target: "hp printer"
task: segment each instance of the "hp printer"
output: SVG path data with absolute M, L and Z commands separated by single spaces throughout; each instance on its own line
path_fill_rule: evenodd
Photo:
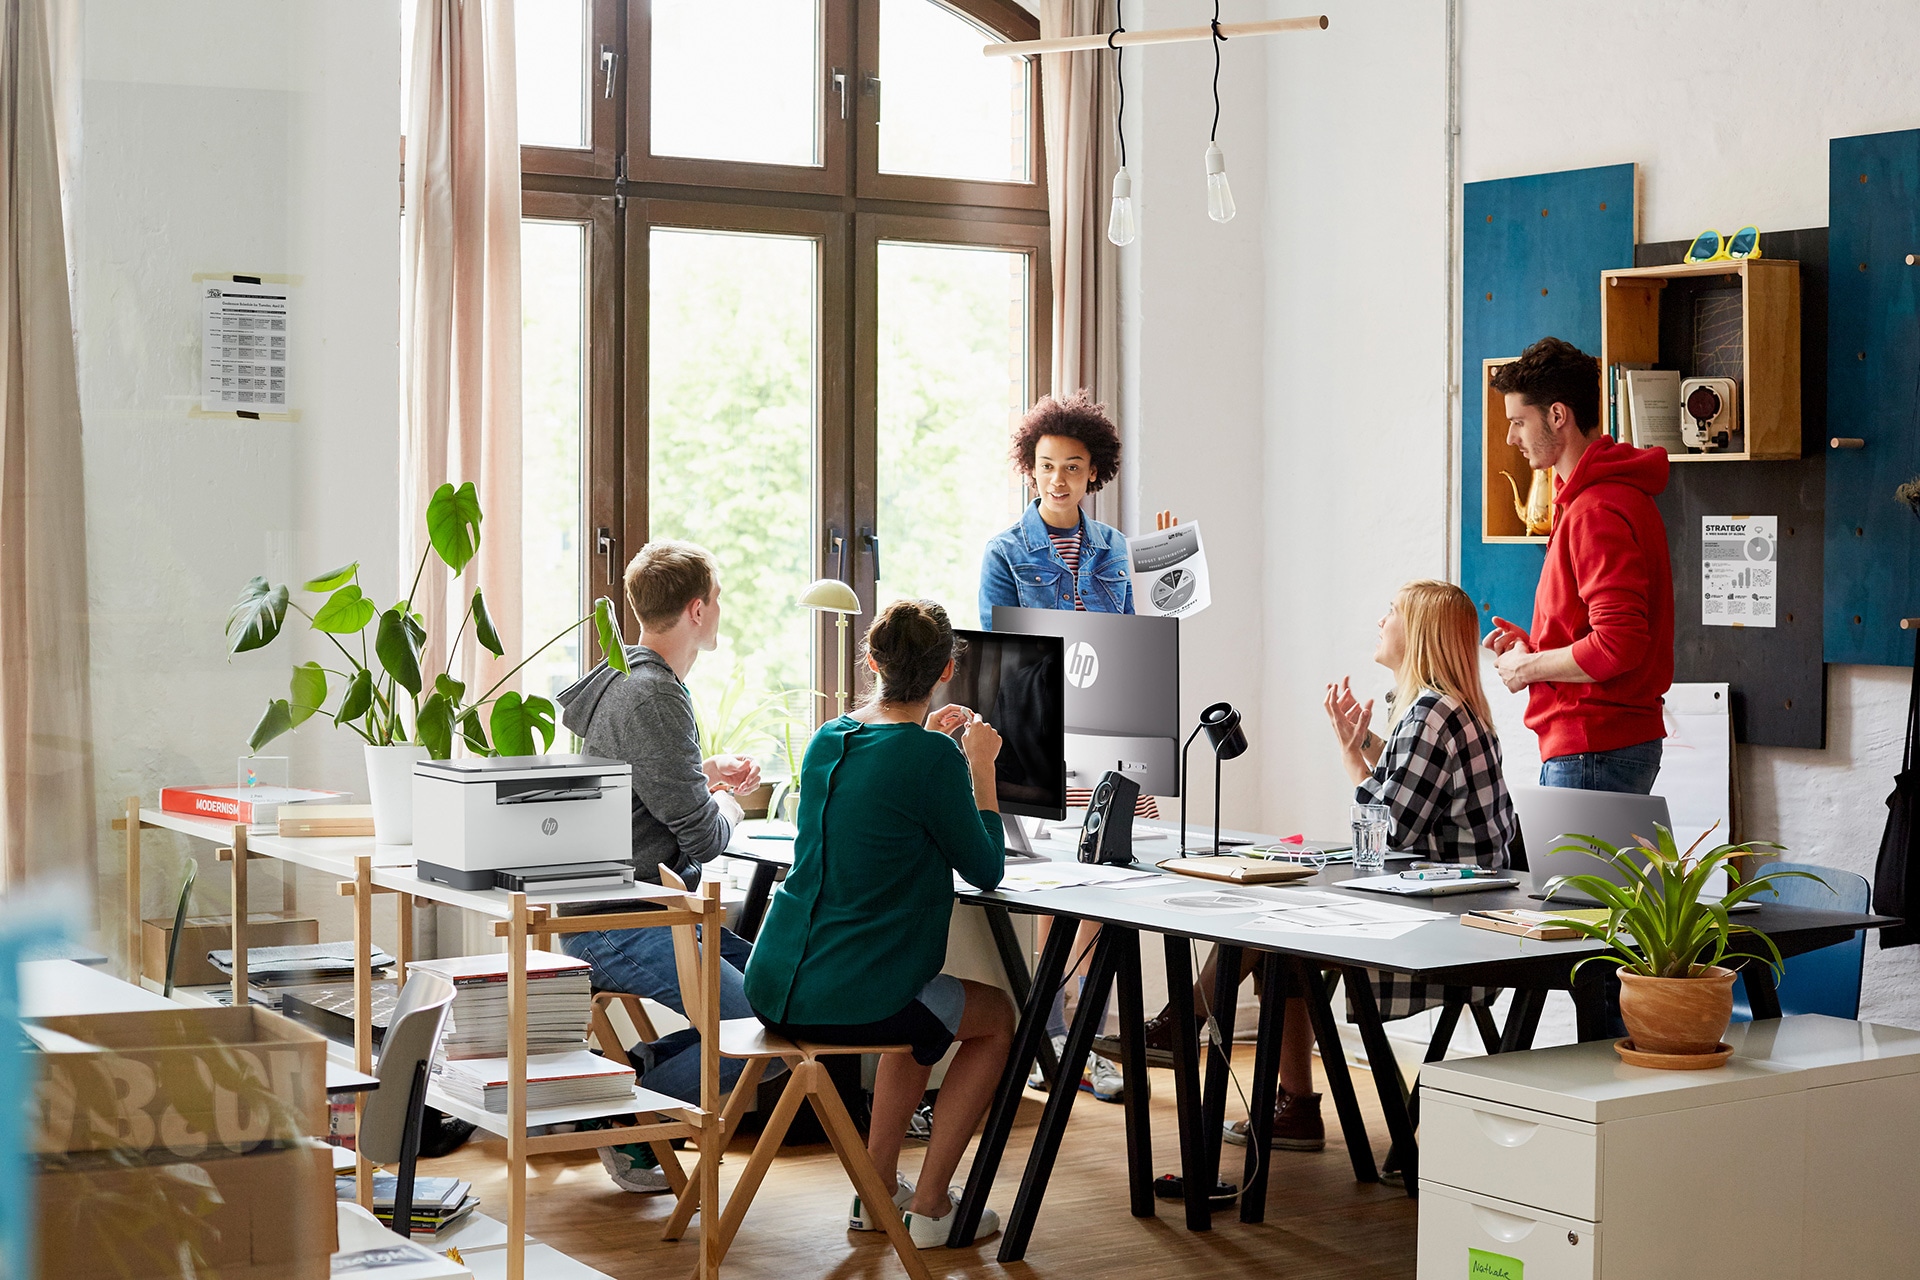
M 566 865 L 620 863 L 631 869 L 631 766 L 620 761 L 576 755 L 547 755 L 418 761 L 413 770 L 416 873 L 423 879 L 473 891 L 495 887 L 497 872 L 523 873 Z

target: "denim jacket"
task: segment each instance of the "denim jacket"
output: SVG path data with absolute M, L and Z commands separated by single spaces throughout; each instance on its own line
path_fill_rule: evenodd
M 979 593 L 980 625 L 991 631 L 994 605 L 1071 610 L 1074 606 L 1074 583 L 1053 547 L 1036 500 L 1030 502 L 1021 520 L 989 541 L 983 560 Z M 1081 514 L 1082 549 L 1078 578 L 1080 596 L 1089 612 L 1134 614 L 1127 543 L 1119 530 Z

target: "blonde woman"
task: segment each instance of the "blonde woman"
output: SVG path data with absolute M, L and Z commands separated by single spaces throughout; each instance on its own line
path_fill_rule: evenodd
M 1370 729 L 1374 702 L 1358 703 L 1347 679 L 1326 688 L 1325 707 L 1340 745 L 1343 763 L 1356 788 L 1355 803 L 1386 805 L 1391 814 L 1390 848 L 1431 859 L 1503 869 L 1515 822 L 1503 774 L 1500 750 L 1479 673 L 1478 613 L 1469 597 L 1457 585 L 1433 580 L 1415 580 L 1402 587 L 1379 622 L 1380 636 L 1373 660 L 1396 673 L 1392 706 L 1397 714 L 1385 742 Z
M 1389 847 L 1430 860 L 1503 868 L 1516 821 L 1503 775 L 1501 753 L 1479 674 L 1478 614 L 1471 600 L 1458 586 L 1434 580 L 1417 580 L 1403 585 L 1380 620 L 1374 660 L 1394 672 L 1396 684 L 1391 703 L 1398 713 L 1384 740 L 1370 730 L 1374 702 L 1358 702 L 1347 679 L 1327 686 L 1324 703 L 1359 804 L 1385 804 L 1390 813 Z M 1320 1150 L 1326 1141 L 1318 1094 L 1312 1091 L 1311 1059 L 1312 1037 L 1304 1001 L 1290 999 L 1282 1033 L 1281 1087 L 1276 1100 L 1272 1146 L 1277 1149 Z M 1441 1001 L 1442 992 L 1399 975 L 1372 972 L 1373 987 L 1383 1020 L 1407 1017 Z M 1227 1141 L 1245 1144 L 1248 1122 L 1239 1121 L 1227 1127 Z M 1496 993 L 1475 987 L 1470 995 L 1475 1004 L 1490 1001 Z

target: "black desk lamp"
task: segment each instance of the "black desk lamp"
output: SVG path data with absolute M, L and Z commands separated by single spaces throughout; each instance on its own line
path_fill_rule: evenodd
M 1215 828 L 1212 854 L 1220 853 L 1220 817 L 1221 765 L 1224 760 L 1238 757 L 1247 751 L 1248 743 L 1242 728 L 1242 714 L 1228 702 L 1217 702 L 1205 708 L 1195 729 L 1189 736 L 1182 748 L 1180 857 L 1188 855 L 1185 840 L 1189 783 L 1188 751 L 1194 740 L 1204 730 L 1208 736 L 1215 755 Z

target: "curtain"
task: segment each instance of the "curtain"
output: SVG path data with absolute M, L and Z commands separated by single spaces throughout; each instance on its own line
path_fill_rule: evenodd
M 1118 418 L 1118 352 L 1119 340 L 1117 250 L 1106 240 L 1105 225 L 1115 169 L 1113 53 L 1104 50 L 1041 55 L 1044 142 L 1050 210 L 1052 301 L 1052 393 L 1065 396 L 1083 388 Z M 1102 0 L 1041 0 L 1038 10 L 1042 39 L 1109 30 L 1111 5 Z M 1120 525 L 1118 484 L 1094 496 L 1098 518 Z
M 418 0 L 407 118 L 401 304 L 401 396 L 406 448 L 402 474 L 401 591 L 405 590 L 425 543 L 426 502 L 442 483 L 475 483 L 484 516 L 478 557 L 466 573 L 464 597 L 480 584 L 506 653 L 499 661 L 471 642 L 460 645 L 461 679 L 489 684 L 521 657 L 521 396 L 520 187 L 512 0 Z M 467 600 L 423 588 L 418 602 L 429 634 L 421 667 L 431 672 L 444 668 L 450 628 L 459 625 Z
M 0 44 L 0 304 L 0 838 L 5 841 L 0 883 L 13 888 L 43 868 L 92 862 L 95 835 L 90 716 L 88 613 L 81 422 L 70 304 L 45 0 L 4 0 L 5 41 Z

